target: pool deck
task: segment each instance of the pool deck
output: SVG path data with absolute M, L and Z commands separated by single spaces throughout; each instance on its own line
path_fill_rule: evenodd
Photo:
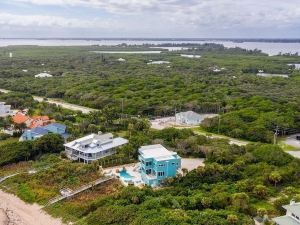
M 130 164 L 127 164 L 108 168 L 104 169 L 104 174 L 116 177 L 121 181 L 124 186 L 129 186 L 127 185 L 131 184 L 138 187 L 142 187 L 146 184 L 142 181 L 141 175 L 139 171 L 140 163 L 134 163 Z M 200 166 L 204 166 L 204 158 L 182 158 L 181 163 L 182 164 L 181 168 L 185 168 L 189 171 L 193 170 L 199 167 Z M 133 177 L 133 178 L 129 180 L 122 177 L 119 172 L 123 170 L 123 168 L 125 168 L 127 173 L 131 176 Z M 178 172 L 182 174 L 182 171 L 181 170 Z
M 121 181 L 123 185 L 128 186 L 130 182 L 131 183 L 135 186 L 144 186 L 144 184 L 141 178 L 141 174 L 139 172 L 140 163 L 133 163 L 131 164 L 127 164 L 109 168 L 104 169 L 104 173 L 108 175 L 112 175 L 116 177 Z M 130 181 L 126 179 L 119 175 L 121 174 L 118 172 L 123 170 L 123 168 L 125 168 L 127 173 L 131 176 L 132 176 L 132 180 L 131 178 Z

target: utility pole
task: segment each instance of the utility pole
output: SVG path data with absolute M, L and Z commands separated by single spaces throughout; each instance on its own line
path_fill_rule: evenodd
M 277 137 L 279 128 L 277 124 L 274 134 L 274 145 L 278 144 L 277 143 Z
M 175 119 L 175 125 L 177 123 L 176 112 L 176 106 L 175 104 L 174 111 L 175 115 L 174 113 Z
M 218 134 L 220 133 L 220 129 L 221 119 L 220 111 L 221 113 L 221 108 L 219 105 L 219 110 L 218 123 Z
M 121 115 L 121 120 L 123 118 L 124 108 L 124 98 L 122 98 L 121 105 L 121 112 L 122 110 Z

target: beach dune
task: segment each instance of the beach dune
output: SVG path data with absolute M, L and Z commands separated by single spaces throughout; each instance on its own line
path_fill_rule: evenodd
M 14 195 L 4 192 L 0 189 L 0 224 L 7 225 L 64 225 L 61 220 L 52 217 L 44 212 L 39 205 L 35 204 L 27 204 Z

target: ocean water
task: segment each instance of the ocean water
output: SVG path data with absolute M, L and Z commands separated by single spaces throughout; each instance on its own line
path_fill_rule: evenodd
M 298 52 L 300 55 L 300 43 L 294 43 L 272 42 L 236 42 L 230 41 L 208 40 L 204 41 L 200 40 L 163 40 L 149 40 L 151 39 L 143 40 L 130 40 L 132 39 L 121 40 L 113 39 L 109 40 L 105 39 L 105 40 L 72 39 L 0 39 L 0 47 L 3 47 L 11 45 L 27 45 L 50 46 L 89 46 L 93 45 L 112 46 L 118 45 L 124 43 L 131 45 L 154 44 L 159 44 L 172 43 L 176 44 L 187 43 L 196 43 L 200 44 L 207 43 L 215 43 L 222 44 L 226 47 L 239 47 L 251 50 L 258 49 L 270 55 L 275 55 L 279 53 L 294 53 Z M 176 47 L 168 47 L 165 49 L 173 50 L 177 50 Z

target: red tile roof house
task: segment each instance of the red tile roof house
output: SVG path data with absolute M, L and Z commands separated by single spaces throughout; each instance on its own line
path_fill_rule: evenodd
M 19 124 L 25 123 L 27 127 L 32 129 L 33 128 L 40 126 L 44 126 L 50 124 L 48 123 L 54 122 L 50 120 L 48 116 L 36 116 L 30 117 L 25 114 L 21 112 L 19 112 L 14 116 L 12 118 L 14 123 Z

